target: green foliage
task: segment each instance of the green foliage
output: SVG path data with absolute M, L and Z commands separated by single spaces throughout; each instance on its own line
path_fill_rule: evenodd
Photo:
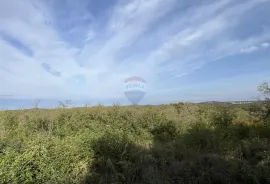
M 269 124 L 270 122 L 270 89 L 268 85 L 268 83 L 264 82 L 266 83 L 262 83 L 258 88 L 258 91 L 261 93 L 263 100 L 256 103 L 251 104 L 248 108 L 247 108 L 250 113 L 251 117 L 256 121 L 263 122 Z
M 18 123 L 18 118 L 17 114 L 10 112 L 4 112 L 4 113 L 1 119 L 1 122 L 5 129 L 5 130 L 10 131 L 11 131 L 17 128 L 19 121 Z
M 154 128 L 151 132 L 154 136 L 156 141 L 157 140 L 163 142 L 163 141 L 165 142 L 170 141 L 176 138 L 178 134 L 177 129 L 173 122 L 169 122 L 171 121 L 164 123 L 163 123 Z
M 7 184 L 14 183 L 43 183 L 52 184 L 56 183 L 103 184 L 113 183 L 138 184 L 153 184 L 160 183 L 164 184 L 179 183 L 252 183 L 265 184 L 270 183 L 270 125 L 258 115 L 249 116 L 250 111 L 245 110 L 244 106 L 223 104 L 197 104 L 180 103 L 171 105 L 149 106 L 133 106 L 125 107 L 115 104 L 111 107 L 98 106 L 72 109 L 62 108 L 51 110 L 38 110 L 4 111 L 0 112 L 0 183 Z M 258 117 L 255 122 L 254 117 Z
M 212 112 L 212 114 L 210 116 L 210 121 L 211 125 L 216 126 L 226 127 L 232 124 L 232 120 L 235 118 L 233 113 L 229 107 L 219 107 L 216 111 Z
M 2 173 L 1 182 L 4 183 L 44 183 L 52 177 L 53 171 L 47 170 L 49 169 L 47 166 L 49 163 L 46 158 L 46 150 L 42 149 L 42 147 L 36 146 L 35 146 L 26 150 L 23 154 L 19 154 L 10 149 L 6 150 L 3 157 L 1 160 L 0 169 L 5 173 Z

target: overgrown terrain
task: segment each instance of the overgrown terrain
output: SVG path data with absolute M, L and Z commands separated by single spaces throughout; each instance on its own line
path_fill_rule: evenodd
M 84 108 L 44 110 L 39 109 L 15 111 L 6 111 L 0 112 L 0 183 L 31 183 L 36 184 L 73 183 L 84 184 L 88 183 L 99 184 L 138 184 L 215 183 L 219 184 L 226 183 L 241 183 L 245 184 L 252 183 L 265 184 L 270 183 L 270 131 L 269 110 L 266 103 L 242 105 L 219 104 L 215 105 L 182 103 L 156 106 L 135 106 L 123 107 L 119 106 L 105 107 L 100 106 Z

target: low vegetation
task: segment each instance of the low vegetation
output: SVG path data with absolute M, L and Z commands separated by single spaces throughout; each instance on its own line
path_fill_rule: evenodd
M 115 105 L 111 107 L 105 107 L 101 106 L 69 109 L 61 108 L 50 110 L 41 110 L 37 109 L 14 111 L 0 111 L 0 183 L 7 184 L 16 184 L 20 183 L 31 184 L 60 184 L 64 183 L 69 184 L 142 184 L 211 183 L 224 184 L 222 183 L 265 184 L 270 183 L 270 139 L 269 102 L 266 95 L 265 100 L 260 103 L 238 105 L 226 104 L 196 104 L 182 103 L 154 106 L 123 106 Z

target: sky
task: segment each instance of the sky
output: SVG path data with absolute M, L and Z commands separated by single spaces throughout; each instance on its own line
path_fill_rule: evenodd
M 270 0 L 147 0 L 0 0 L 0 109 L 32 108 L 38 102 L 40 107 L 49 108 L 58 106 L 60 101 L 70 100 L 73 106 L 104 104 L 109 105 L 115 103 L 130 104 L 123 92 L 125 79 L 131 76 L 137 76 L 143 78 L 147 83 L 147 91 L 145 97 L 141 100 L 140 104 L 155 104 L 181 102 L 220 101 L 254 100 L 258 94 L 257 86 L 265 81 L 270 81 Z

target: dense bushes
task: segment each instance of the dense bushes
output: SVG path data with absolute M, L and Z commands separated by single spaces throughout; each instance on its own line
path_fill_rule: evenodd
M 107 107 L 100 106 L 85 108 L 44 110 L 8 111 L 0 112 L 0 183 L 6 184 L 13 183 L 78 183 L 82 184 L 91 183 L 105 184 L 110 183 L 142 184 L 198 183 L 270 183 L 270 126 L 267 119 L 259 118 L 255 121 L 255 114 L 250 115 L 248 111 L 240 106 L 196 104 L 179 103 L 159 106 L 139 106 L 122 107 L 118 105 Z

